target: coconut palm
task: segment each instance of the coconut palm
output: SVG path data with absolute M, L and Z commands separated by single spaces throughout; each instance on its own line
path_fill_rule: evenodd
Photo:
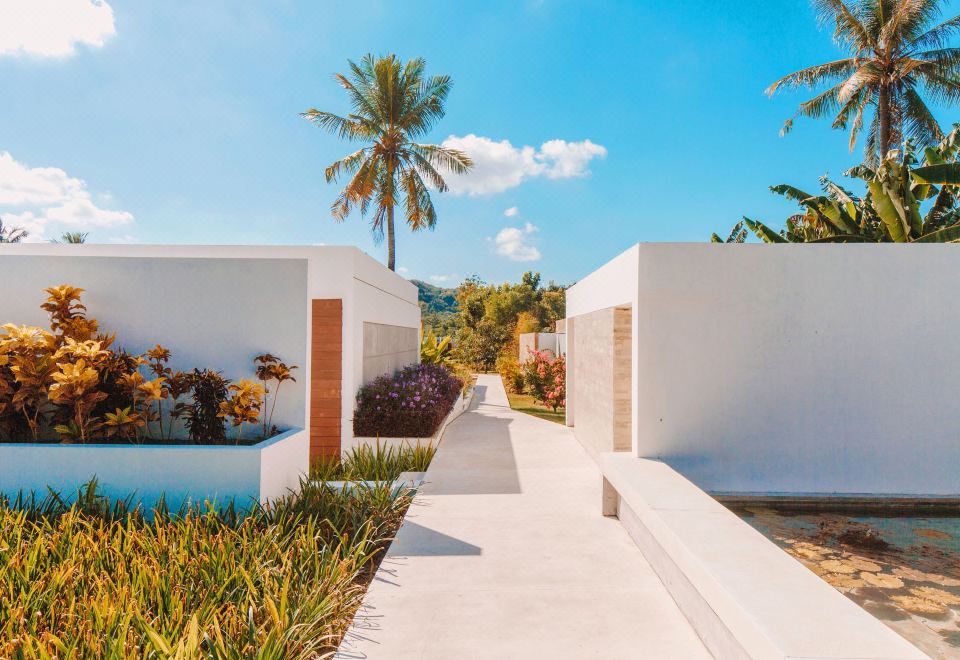
M 865 116 L 873 113 L 866 134 L 865 155 L 868 163 L 877 164 L 891 148 L 911 137 L 920 148 L 943 139 L 943 133 L 923 97 L 946 105 L 960 100 L 960 49 L 949 47 L 949 41 L 960 28 L 960 15 L 938 24 L 942 0 L 814 0 L 814 5 L 822 23 L 835 25 L 834 40 L 843 49 L 849 51 L 849 57 L 802 69 L 777 80 L 766 91 L 770 96 L 782 88 L 815 88 L 828 83 L 828 89 L 800 105 L 796 115 L 816 118 L 833 117 L 833 128 L 850 130 L 850 151 L 864 127 Z M 792 130 L 792 118 L 785 123 L 781 136 Z
M 29 234 L 24 228 L 5 226 L 1 217 L 0 219 L 0 243 L 19 243 L 29 236 Z
M 438 145 L 417 143 L 444 114 L 444 103 L 452 84 L 449 76 L 424 77 L 425 61 L 419 58 L 403 63 L 394 55 L 376 57 L 368 54 L 357 63 L 349 61 L 350 75 L 337 74 L 336 79 L 346 91 L 353 111 L 346 117 L 312 108 L 301 115 L 320 127 L 344 139 L 364 143 L 360 149 L 327 167 L 325 171 L 326 182 L 337 182 L 342 175 L 350 178 L 330 209 L 335 220 L 343 221 L 357 205 L 363 216 L 372 209 L 371 227 L 375 240 L 381 240 L 386 229 L 389 268 L 395 271 L 395 242 L 394 209 L 400 202 L 405 207 L 407 225 L 414 231 L 435 227 L 437 216 L 430 194 L 430 187 L 442 193 L 448 189 L 440 170 L 463 174 L 473 165 L 471 159 L 460 151 Z

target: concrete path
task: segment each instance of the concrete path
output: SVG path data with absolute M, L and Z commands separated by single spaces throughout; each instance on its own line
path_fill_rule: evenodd
M 566 427 L 510 410 L 499 376 L 481 375 L 472 408 L 449 427 L 404 524 L 391 547 L 338 654 L 338 658 L 404 659 L 533 658 L 703 658 L 710 656 L 648 563 L 617 521 L 600 516 L 600 476 L 595 464 Z

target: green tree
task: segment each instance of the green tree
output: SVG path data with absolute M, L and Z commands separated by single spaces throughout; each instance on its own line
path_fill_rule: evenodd
M 448 189 L 441 170 L 462 174 L 472 167 L 472 160 L 463 152 L 438 145 L 418 143 L 444 114 L 444 104 L 452 85 L 449 75 L 425 77 L 425 61 L 419 57 L 403 64 L 395 55 L 376 57 L 368 54 L 357 63 L 349 61 L 350 75 L 337 74 L 336 78 L 347 93 L 352 109 L 350 114 L 343 116 L 311 108 L 301 115 L 318 126 L 346 140 L 363 143 L 362 148 L 325 168 L 326 182 L 337 182 L 342 175 L 350 178 L 332 206 L 334 220 L 343 221 L 357 205 L 363 217 L 372 208 L 371 227 L 375 240 L 380 240 L 386 230 L 389 269 L 395 270 L 395 242 L 394 209 L 400 203 L 406 211 L 406 221 L 412 232 L 435 227 L 437 216 L 430 194 L 430 187 L 442 193 Z
M 949 40 L 960 28 L 960 15 L 935 25 L 941 14 L 942 0 L 858 0 L 851 2 L 840 0 L 813 0 L 820 22 L 835 25 L 833 38 L 839 47 L 849 52 L 849 57 L 801 69 L 774 82 L 766 91 L 770 96 L 782 88 L 815 88 L 828 83 L 827 89 L 800 105 L 796 115 L 814 118 L 833 117 L 833 128 L 850 129 L 850 150 L 864 126 L 865 115 L 873 113 L 866 136 L 865 157 L 868 164 L 877 164 L 894 145 L 912 137 L 922 148 L 943 138 L 941 129 L 921 94 L 935 101 L 951 104 L 960 100 L 960 80 L 958 76 L 960 49 L 947 47 Z M 792 130 L 792 118 L 786 121 L 781 136 Z
M 526 272 L 520 282 L 490 285 L 475 277 L 466 279 L 457 290 L 461 329 L 457 335 L 456 350 L 458 357 L 470 366 L 488 371 L 492 369 L 501 355 L 506 355 L 515 361 L 517 357 L 517 331 L 551 331 L 557 320 L 565 316 L 565 288 L 552 283 L 543 288 L 540 273 Z

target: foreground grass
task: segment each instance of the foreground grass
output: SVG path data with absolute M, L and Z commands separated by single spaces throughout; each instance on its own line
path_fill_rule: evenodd
M 565 413 L 562 408 L 555 413 L 552 409 L 535 402 L 532 396 L 524 394 L 514 394 L 508 392 L 508 397 L 511 408 L 517 411 L 522 412 L 553 422 L 561 424 L 565 424 Z
M 109 502 L 96 494 L 94 483 L 70 505 L 53 495 L 42 501 L 0 501 L 0 658 L 172 657 L 245 658 L 313 658 L 331 655 L 360 602 L 382 552 L 400 524 L 410 499 L 409 494 L 396 494 L 387 486 L 345 492 L 307 483 L 299 497 L 243 516 L 231 509 L 166 511 L 162 506 L 150 516 L 124 502 Z

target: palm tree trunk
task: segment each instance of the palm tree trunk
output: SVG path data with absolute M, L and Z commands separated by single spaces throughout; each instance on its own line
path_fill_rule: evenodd
M 882 161 L 891 147 L 891 99 L 888 86 L 885 84 L 881 84 L 879 92 L 878 104 L 879 138 L 879 145 L 880 151 L 878 161 Z
M 395 271 L 395 242 L 394 219 L 394 208 L 393 204 L 390 204 L 387 209 L 387 231 L 388 253 L 388 267 L 391 271 Z

